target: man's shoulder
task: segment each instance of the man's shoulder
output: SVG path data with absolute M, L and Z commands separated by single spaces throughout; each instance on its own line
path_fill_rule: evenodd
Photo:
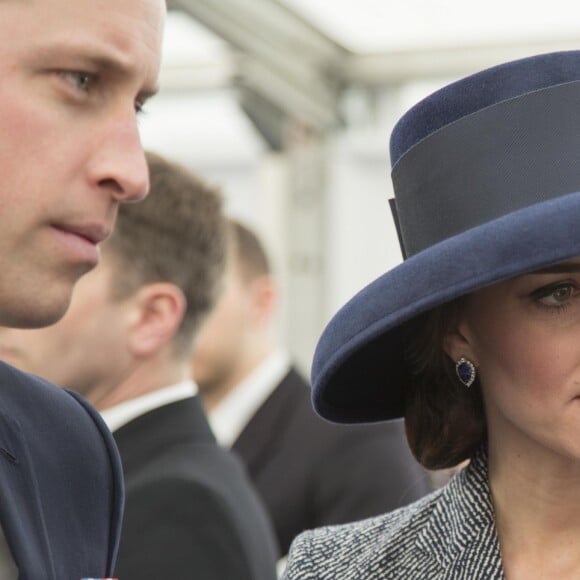
M 60 389 L 40 377 L 22 371 L 0 360 L 0 396 L 5 402 L 2 406 L 8 405 L 14 409 L 29 403 L 45 401 L 49 403 L 53 401 L 59 402 L 69 397 L 61 397 Z
M 221 537 L 219 546 L 227 545 L 230 555 L 252 565 L 267 566 L 274 564 L 276 552 L 273 535 L 268 518 L 240 460 L 231 452 L 220 447 L 213 437 L 208 437 L 202 424 L 196 424 L 194 413 L 189 424 L 185 423 L 186 418 L 183 413 L 191 406 L 184 403 L 166 409 L 153 411 L 146 417 L 141 417 L 139 429 L 131 430 L 131 424 L 125 425 L 125 436 L 132 430 L 131 454 L 126 440 L 120 447 L 125 466 L 126 505 L 123 543 L 119 559 L 122 564 L 129 553 L 138 548 L 146 529 L 151 526 L 163 529 L 166 537 L 171 537 L 176 533 L 185 534 L 197 547 L 206 546 L 209 552 L 218 547 L 206 544 L 212 541 L 212 534 L 218 532 Z M 158 549 L 173 554 L 175 546 L 159 545 Z M 166 429 L 169 414 L 174 420 L 173 431 Z M 156 426 L 165 428 L 158 438 L 154 438 Z
M 163 406 L 133 420 L 115 433 L 125 468 L 126 491 L 128 504 L 134 497 L 148 495 L 155 499 L 161 490 L 174 489 L 173 498 L 189 496 L 191 501 L 205 503 L 205 507 L 220 504 L 225 511 L 239 512 L 250 504 L 254 509 L 256 502 L 255 493 L 244 466 L 236 454 L 218 445 L 203 417 L 199 416 L 197 407 L 187 400 Z M 160 496 L 161 501 L 166 494 L 163 490 Z
M 110 569 L 118 544 L 121 521 L 123 496 L 122 470 L 112 437 L 94 410 L 78 396 L 35 376 L 25 373 L 0 362 L 0 421 L 3 434 L 10 433 L 10 437 L 25 454 L 24 465 L 29 466 L 37 481 L 39 496 L 43 502 L 42 509 L 46 529 L 55 553 L 62 557 L 72 549 L 77 549 L 79 561 L 88 553 L 94 554 L 93 566 L 99 561 L 99 569 Z
M 416 553 L 415 544 L 418 533 L 429 519 L 441 494 L 441 489 L 409 505 L 385 514 L 349 524 L 323 527 L 305 532 L 296 538 L 291 547 L 288 566 L 284 578 L 314 578 L 309 572 L 331 571 L 335 574 L 344 574 L 344 578 L 358 578 L 357 574 L 370 569 L 379 561 L 389 563 L 394 566 Z
M 144 454 L 134 462 L 127 457 L 126 479 L 130 482 L 135 476 L 140 482 L 172 479 L 213 488 L 218 484 L 221 487 L 227 483 L 224 478 L 228 478 L 230 482 L 245 481 L 245 471 L 239 459 L 231 452 L 219 446 L 216 441 L 206 440 L 196 441 L 194 436 L 188 440 L 162 442 L 146 456 Z
M 53 436 L 70 436 L 72 432 L 76 432 L 78 437 L 90 439 L 96 436 L 99 441 L 104 437 L 109 445 L 111 440 L 97 412 L 80 396 L 53 384 L 38 376 L 23 372 L 5 363 L 0 362 L 0 407 L 4 413 L 19 424 L 20 428 L 29 431 L 41 431 L 44 424 L 50 425 Z
M 44 466 L 48 469 L 52 463 L 55 470 L 66 473 L 65 467 L 70 466 L 72 471 L 87 477 L 100 475 L 100 478 L 108 479 L 114 471 L 114 479 L 121 475 L 120 464 L 116 448 L 111 434 L 97 412 L 79 395 L 49 382 L 40 377 L 23 372 L 0 361 L 0 413 L 4 416 L 4 421 L 9 423 L 26 438 L 27 447 L 33 461 L 39 466 Z M 67 461 L 63 465 L 58 463 L 59 457 L 66 457 Z
M 130 480 L 137 476 L 143 482 L 147 479 L 176 479 L 196 481 L 201 480 L 220 480 L 220 474 L 236 472 L 241 469 L 239 460 L 231 453 L 218 445 L 196 396 L 160 406 L 135 417 L 113 433 L 121 454 L 125 468 L 126 479 Z

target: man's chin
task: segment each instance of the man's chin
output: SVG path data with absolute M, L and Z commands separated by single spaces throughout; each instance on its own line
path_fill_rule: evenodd
M 0 326 L 11 328 L 31 329 L 38 328 L 42 328 L 56 323 L 62 318 L 69 308 L 71 295 L 64 299 L 57 301 L 40 301 L 30 305 L 20 305 L 20 308 L 6 311 L 0 307 Z

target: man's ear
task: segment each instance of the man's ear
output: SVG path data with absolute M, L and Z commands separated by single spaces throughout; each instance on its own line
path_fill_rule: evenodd
M 256 320 L 262 323 L 268 323 L 272 317 L 275 307 L 277 299 L 277 290 L 276 285 L 272 277 L 268 275 L 261 275 L 252 281 L 253 314 Z
M 130 347 L 134 355 L 138 357 L 145 357 L 154 354 L 172 341 L 177 333 L 186 310 L 187 302 L 183 293 L 175 284 L 159 282 L 145 285 L 136 293 L 133 299 L 136 314 L 132 324 L 130 335 Z

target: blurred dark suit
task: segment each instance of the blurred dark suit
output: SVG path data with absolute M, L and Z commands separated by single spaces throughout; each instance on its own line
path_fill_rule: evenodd
M 242 458 L 272 517 L 282 554 L 287 554 L 292 539 L 303 530 L 330 524 L 349 522 L 385 512 L 412 502 L 432 490 L 428 475 L 413 458 L 408 448 L 402 422 L 395 422 L 361 426 L 334 425 L 318 417 L 312 409 L 309 386 L 296 370 L 292 369 L 256 413 L 235 442 L 233 448 Z
M 235 457 L 218 446 L 196 396 L 160 407 L 137 418 L 114 432 L 124 467 L 126 492 L 125 517 L 116 573 L 121 580 L 171 579 L 228 580 L 273 580 L 277 556 L 272 530 L 262 505 L 254 495 L 245 471 Z M 172 556 L 169 562 L 166 553 L 169 546 Z

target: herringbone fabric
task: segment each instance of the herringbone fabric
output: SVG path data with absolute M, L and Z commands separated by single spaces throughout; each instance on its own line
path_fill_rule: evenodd
M 504 578 L 488 482 L 487 455 L 483 448 L 475 456 L 468 467 L 458 474 L 443 488 L 409 506 L 381 516 L 346 525 L 321 528 L 301 534 L 292 545 L 284 580 L 408 580 L 498 580 Z

